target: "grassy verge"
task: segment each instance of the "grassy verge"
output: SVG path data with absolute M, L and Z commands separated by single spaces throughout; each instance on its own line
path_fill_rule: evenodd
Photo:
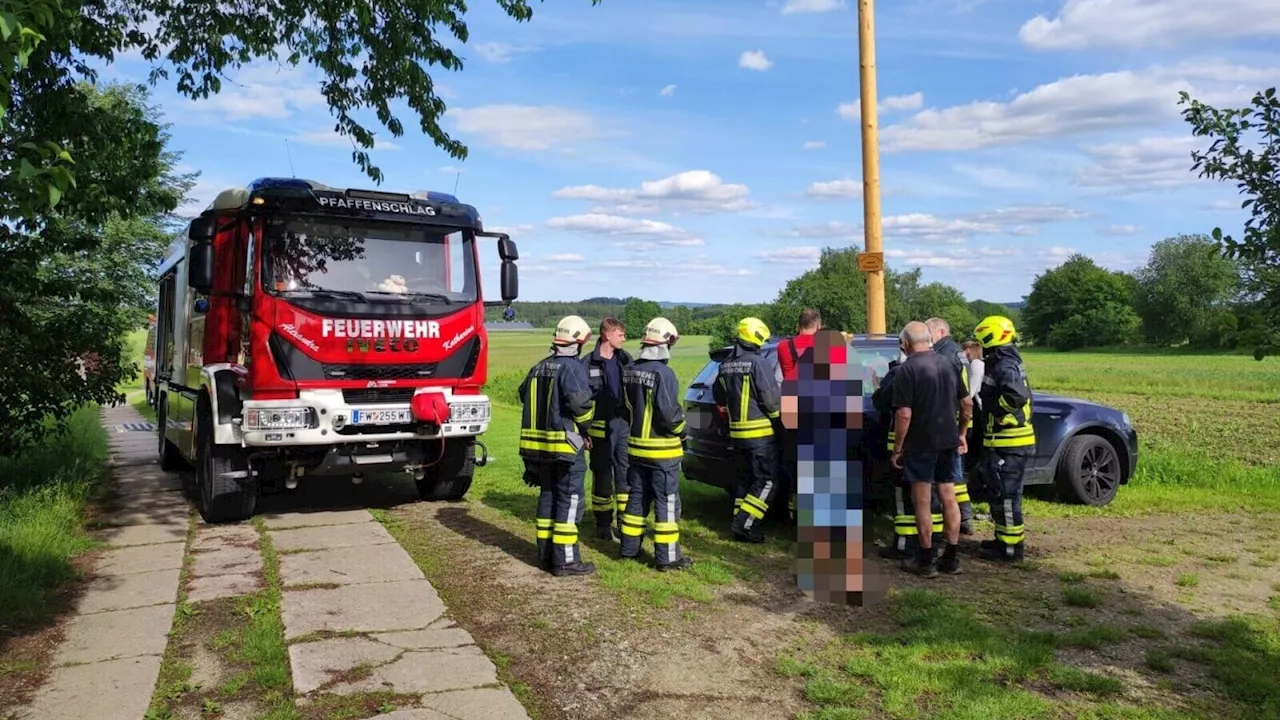
M 85 511 L 107 486 L 110 475 L 106 468 L 107 438 L 100 425 L 97 407 L 85 407 L 73 415 L 66 433 L 50 438 L 17 458 L 0 458 L 0 476 L 5 482 L 0 491 L 0 635 L 18 631 L 21 627 L 48 622 L 65 608 L 52 601 L 57 592 L 79 576 L 72 559 L 95 546 L 85 529 Z
M 1273 717 L 1280 707 L 1280 687 L 1273 682 L 1280 664 L 1280 623 L 1274 619 L 1239 617 L 1195 623 L 1178 636 L 1169 636 L 1143 625 L 1121 626 L 1078 620 L 1076 626 L 1042 631 L 986 614 L 977 607 L 931 590 L 909 589 L 892 596 L 885 609 L 889 618 L 884 629 L 842 635 L 820 647 L 802 646 L 777 658 L 775 672 L 799 680 L 812 709 L 800 717 L 812 720 L 887 716 L 901 718 L 1129 718 L 1135 720 L 1178 720 L 1207 717 L 1230 718 Z M 1146 675 L 1127 669 L 1118 673 L 1108 657 L 1146 657 Z M 1066 605 L 1092 607 L 1078 599 L 1085 591 L 1066 596 Z M 1062 656 L 1077 658 L 1075 663 L 1062 662 Z M 1169 695 L 1155 702 L 1152 695 Z

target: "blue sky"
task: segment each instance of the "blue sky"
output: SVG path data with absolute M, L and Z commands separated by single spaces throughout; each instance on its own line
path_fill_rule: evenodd
M 569 300 L 604 295 L 696 302 L 770 301 L 789 279 L 816 265 L 819 249 L 863 244 L 856 2 L 850 0 L 608 0 L 594 8 L 585 0 L 536 2 L 533 20 L 516 24 L 488 0 L 471 4 L 464 71 L 433 75 L 449 108 L 442 125 L 471 152 L 458 163 L 415 131 L 394 139 L 383 129 L 373 158 L 386 175 L 382 190 L 450 190 L 478 208 L 488 227 L 508 231 L 521 247 L 521 300 Z M 1175 105 L 1179 89 L 1208 102 L 1242 106 L 1256 90 L 1280 84 L 1280 1 L 1260 0 L 881 0 L 876 9 L 883 236 L 888 263 L 901 270 L 921 266 L 925 279 L 952 283 L 972 299 L 1018 300 L 1039 273 L 1079 251 L 1116 270 L 1142 265 L 1152 243 L 1170 235 L 1211 231 L 1215 224 L 1236 233 L 1245 219 L 1233 186 L 1196 178 L 1189 153 L 1205 141 L 1192 138 Z M 335 186 L 373 187 L 351 160 L 351 142 L 335 135 L 314 74 L 271 66 L 240 69 L 216 98 L 192 103 L 162 84 L 155 90 L 186 168 L 202 172 L 192 209 L 203 208 L 219 190 L 262 176 L 295 174 Z M 124 56 L 103 77 L 144 80 L 147 66 Z M 496 250 L 486 246 L 485 270 L 496 286 Z M 400 116 L 409 131 L 417 126 L 407 108 Z

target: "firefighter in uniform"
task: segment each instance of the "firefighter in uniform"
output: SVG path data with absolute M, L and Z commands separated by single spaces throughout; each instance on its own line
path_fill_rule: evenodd
M 621 518 L 620 556 L 627 558 L 639 558 L 645 530 L 645 520 L 652 506 L 655 513 L 654 531 L 655 565 L 659 571 L 684 570 L 693 563 L 681 553 L 679 524 L 681 507 L 679 482 L 686 423 L 679 399 L 680 389 L 677 378 L 668 365 L 671 347 L 678 341 L 678 331 L 667 318 L 652 319 L 645 328 L 636 362 L 623 370 L 623 399 L 630 425 L 627 441 L 629 497 Z
M 988 316 L 975 328 L 975 338 L 983 347 L 985 371 L 980 395 L 982 407 L 979 425 L 983 438 L 983 451 L 978 471 L 985 490 L 992 498 L 990 503 L 992 519 L 995 525 L 995 539 L 981 542 L 979 553 L 984 559 L 1017 562 L 1023 560 L 1025 552 L 1025 536 L 1022 511 L 1023 480 L 1027 458 L 1034 454 L 1036 440 L 1032 423 L 1032 392 L 1016 342 L 1017 337 L 1013 323 L 1004 316 Z
M 963 381 L 968 389 L 969 382 L 968 371 L 969 361 L 964 351 L 951 334 L 950 325 L 945 319 L 934 317 L 925 322 L 931 334 L 932 349 L 948 359 L 960 370 Z M 956 459 L 958 478 L 955 483 L 955 492 L 960 511 L 961 521 L 960 531 L 962 535 L 972 535 L 974 514 L 971 500 L 964 472 L 965 455 L 956 454 Z M 967 425 L 969 440 L 971 443 L 973 422 L 971 417 Z
M 592 476 L 591 506 L 595 517 L 597 538 L 605 540 L 621 537 L 621 518 L 628 499 L 628 466 L 627 441 L 629 421 L 622 398 L 622 372 L 633 363 L 632 356 L 622 348 L 625 337 L 625 326 L 615 318 L 606 318 L 601 324 L 597 346 L 584 359 L 594 400 L 594 417 L 588 432 L 591 439 L 590 454 L 590 468 Z
M 745 483 L 740 483 L 735 492 L 735 513 L 731 528 L 736 540 L 759 543 L 764 541 L 761 525 L 777 492 L 782 470 L 779 440 L 781 433 L 781 387 L 776 374 L 760 350 L 771 334 L 768 328 L 759 318 L 749 317 L 739 322 L 734 350 L 720 365 L 713 395 L 717 404 L 725 407 L 728 414 L 730 440 L 743 458 L 747 470 Z
M 882 549 L 880 555 L 887 559 L 908 559 L 914 557 L 918 546 L 918 533 L 910 484 L 902 481 L 901 471 L 893 468 L 889 463 L 889 470 L 893 474 L 894 492 L 894 541 L 892 546 Z M 892 424 L 894 413 L 891 403 L 893 389 L 892 385 L 897 369 L 906 358 L 901 354 L 889 363 L 889 369 L 871 398 L 885 433 L 887 457 L 892 455 L 895 446 L 896 436 Z M 941 503 L 935 488 L 931 497 L 931 518 L 934 541 L 931 546 L 937 548 L 944 544 L 938 539 L 944 529 Z
M 525 465 L 524 480 L 527 485 L 540 488 L 536 514 L 536 542 L 543 568 L 558 576 L 591 574 L 595 565 L 581 561 L 577 524 L 582 514 L 586 465 L 584 436 L 592 419 L 594 407 L 586 368 L 579 358 L 583 346 L 592 334 L 589 325 L 579 316 L 567 316 L 560 321 L 555 330 L 551 355 L 533 366 L 520 386 L 519 393 L 523 406 L 519 451 Z

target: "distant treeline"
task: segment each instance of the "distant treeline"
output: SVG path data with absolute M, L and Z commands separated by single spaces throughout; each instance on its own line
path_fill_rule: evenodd
M 537 328 L 553 328 L 560 319 L 567 315 L 574 314 L 581 316 L 595 329 L 606 316 L 622 319 L 628 326 L 629 332 L 636 336 L 648 319 L 658 314 L 664 315 L 673 321 L 684 334 L 707 334 L 709 323 L 723 313 L 726 305 L 717 305 L 659 303 L 628 298 L 594 297 L 575 302 L 564 301 L 554 302 L 513 302 L 512 307 L 516 313 L 515 320 L 530 323 Z M 486 311 L 486 323 L 502 322 L 503 307 L 488 307 Z M 653 313 L 641 321 L 636 319 L 648 312 Z M 703 332 L 699 332 L 699 326 L 708 324 Z M 631 301 L 631 312 L 628 318 L 628 301 Z M 637 322 L 641 323 L 632 330 L 632 325 Z

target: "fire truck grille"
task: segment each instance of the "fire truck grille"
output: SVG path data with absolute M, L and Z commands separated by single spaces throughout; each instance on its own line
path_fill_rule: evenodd
M 412 380 L 429 378 L 433 377 L 437 367 L 435 363 L 429 364 L 398 364 L 376 365 L 338 364 L 323 364 L 322 368 L 325 379 L 334 380 Z
M 384 388 L 382 389 L 343 389 L 344 402 L 350 404 L 409 403 L 414 395 L 414 388 Z

